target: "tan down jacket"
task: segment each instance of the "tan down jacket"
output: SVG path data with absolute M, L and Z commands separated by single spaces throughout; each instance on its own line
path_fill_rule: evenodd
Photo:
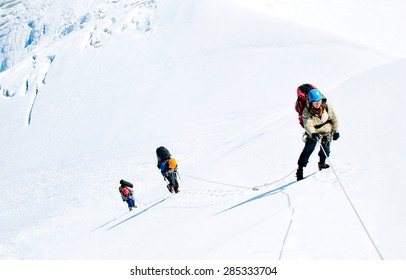
M 323 98 L 321 108 L 323 109 L 319 112 L 315 112 L 318 111 L 314 108 L 310 108 L 311 104 L 309 102 L 303 111 L 304 128 L 305 128 L 307 134 L 311 137 L 314 132 L 321 135 L 331 135 L 335 132 L 339 132 L 339 126 L 337 118 L 331 105 L 328 103 L 326 98 Z

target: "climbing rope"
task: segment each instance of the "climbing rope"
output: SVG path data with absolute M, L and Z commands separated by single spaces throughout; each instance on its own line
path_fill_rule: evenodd
M 221 182 L 210 180 L 193 176 L 185 174 L 182 173 L 182 177 L 183 176 L 197 180 L 198 180 L 215 184 L 229 186 L 239 188 L 250 189 L 256 191 L 260 189 L 265 187 L 270 186 L 285 179 L 295 172 L 296 170 L 295 168 L 294 170 L 285 176 L 272 182 L 252 187 L 238 185 Z
M 203 179 L 205 178 L 200 178 L 193 176 L 185 174 L 182 173 L 182 176 L 190 178 L 197 180 L 203 181 L 215 184 L 224 185 L 234 187 L 248 189 L 254 189 L 251 187 L 243 186 L 231 184 L 220 182 L 211 180 Z
M 136 201 L 135 202 L 139 203 L 137 204 L 139 205 L 144 204 L 142 205 L 146 206 L 148 205 L 138 199 L 134 197 L 132 198 Z
M 321 148 L 327 159 L 334 174 L 337 179 L 338 182 L 348 201 L 356 215 L 358 219 L 365 231 L 370 241 L 375 249 L 381 260 L 385 260 L 384 259 L 382 255 L 376 245 L 370 234 L 360 216 L 354 205 L 351 200 L 345 189 L 332 164 L 322 144 L 319 142 Z
M 269 186 L 279 182 L 285 179 L 295 172 L 296 170 L 295 168 L 294 170 L 285 176 L 272 182 L 261 185 L 256 186 L 251 189 L 255 190 L 259 190 L 259 188 L 261 188 Z

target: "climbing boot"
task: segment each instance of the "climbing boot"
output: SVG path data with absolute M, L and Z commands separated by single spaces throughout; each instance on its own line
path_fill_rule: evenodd
M 297 180 L 298 181 L 302 180 L 303 178 L 303 167 L 299 167 L 297 170 L 296 174 Z
M 326 169 L 330 167 L 328 164 L 319 162 L 318 165 L 319 170 Z

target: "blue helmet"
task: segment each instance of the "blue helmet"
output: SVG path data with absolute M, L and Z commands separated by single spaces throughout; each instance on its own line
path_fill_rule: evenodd
M 307 95 L 308 96 L 308 100 L 311 102 L 317 101 L 322 99 L 323 96 L 322 96 L 321 92 L 317 89 L 313 89 L 309 91 Z

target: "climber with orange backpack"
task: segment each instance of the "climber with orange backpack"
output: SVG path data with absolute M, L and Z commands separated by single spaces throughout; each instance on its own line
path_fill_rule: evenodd
M 332 140 L 336 140 L 340 137 L 338 120 L 332 106 L 328 103 L 326 98 L 317 88 L 310 84 L 303 84 L 297 88 L 298 98 L 295 105 L 295 108 L 299 115 L 299 121 L 301 125 L 305 130 L 304 138 L 305 146 L 298 160 L 298 167 L 296 175 L 298 181 L 303 179 L 303 168 L 306 167 L 310 157 L 316 147 L 317 143 L 320 143 L 320 150 L 318 154 L 319 158 L 318 167 L 319 170 L 325 169 L 330 167 L 326 162 L 327 157 L 330 155 L 330 144 Z
M 119 191 L 121 195 L 122 200 L 126 202 L 130 211 L 131 211 L 138 206 L 135 205 L 135 202 L 133 196 L 134 193 L 133 188 L 133 184 L 124 180 L 120 180 L 120 184 Z
M 172 157 L 167 148 L 161 146 L 156 150 L 157 160 L 157 166 L 160 170 L 162 175 L 164 178 L 168 183 L 167 187 L 169 191 L 169 192 L 174 193 L 172 192 L 178 193 L 179 191 L 179 184 L 177 179 L 178 175 L 177 170 L 177 164 L 176 160 Z

